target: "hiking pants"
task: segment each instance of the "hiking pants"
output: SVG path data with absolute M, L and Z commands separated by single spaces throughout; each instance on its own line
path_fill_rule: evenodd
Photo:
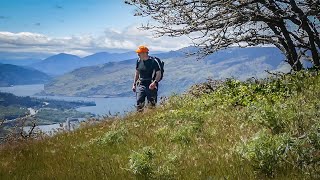
M 145 104 L 145 98 L 147 97 L 148 106 L 149 105 L 153 107 L 156 105 L 157 101 L 157 88 L 150 90 L 149 87 L 150 84 L 144 84 L 146 85 L 140 84 L 137 88 L 137 110 L 140 111 L 142 110 Z

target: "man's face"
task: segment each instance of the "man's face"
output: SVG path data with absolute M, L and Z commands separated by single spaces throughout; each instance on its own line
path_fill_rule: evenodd
M 147 53 L 138 53 L 139 58 L 143 58 L 147 57 Z

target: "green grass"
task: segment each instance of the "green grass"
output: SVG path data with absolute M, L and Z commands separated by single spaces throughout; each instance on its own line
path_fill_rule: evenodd
M 191 90 L 189 95 L 173 96 L 162 105 L 155 109 L 148 110 L 143 113 L 132 113 L 123 118 L 115 118 L 93 126 L 84 125 L 82 129 L 69 133 L 62 133 L 50 138 L 43 138 L 4 145 L 0 151 L 0 179 L 150 179 L 265 179 L 269 178 L 284 179 L 314 179 L 319 178 L 320 170 L 320 90 L 320 77 L 312 72 L 304 72 L 279 78 L 255 82 L 240 82 L 233 80 L 229 80 L 218 87 L 213 91 L 201 88 Z M 209 83 L 203 87 L 210 87 Z

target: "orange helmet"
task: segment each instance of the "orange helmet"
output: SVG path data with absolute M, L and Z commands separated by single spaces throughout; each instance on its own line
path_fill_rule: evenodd
M 145 46 L 139 46 L 137 50 L 136 49 L 136 53 L 144 53 L 149 52 L 149 49 Z

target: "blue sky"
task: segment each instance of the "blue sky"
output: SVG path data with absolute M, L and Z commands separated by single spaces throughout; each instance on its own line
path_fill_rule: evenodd
M 83 56 L 102 51 L 128 51 L 142 44 L 150 46 L 154 50 L 158 50 L 162 51 L 178 49 L 187 45 L 187 40 L 183 38 L 179 41 L 164 37 L 156 39 L 152 36 L 152 32 L 147 32 L 136 29 L 148 19 L 133 16 L 135 7 L 125 4 L 123 0 L 0 0 L 0 58 L 20 58 L 27 57 L 28 52 L 33 55 L 39 53 L 39 57 L 43 57 L 52 54 L 63 52 Z
M 55 36 L 68 36 L 78 34 L 89 34 L 103 32 L 105 28 L 111 27 L 121 29 L 131 25 L 141 23 L 143 19 L 133 16 L 134 12 L 134 7 L 124 4 L 124 2 L 120 0 L 1 0 L 0 13 L 1 18 L 0 29 L 2 31 L 17 32 L 33 32 Z

